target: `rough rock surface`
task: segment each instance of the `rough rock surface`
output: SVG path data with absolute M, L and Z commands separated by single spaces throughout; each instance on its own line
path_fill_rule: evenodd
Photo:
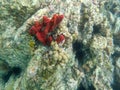
M 0 64 L 0 90 L 119 90 L 120 88 L 120 44 L 120 1 L 118 0 L 57 0 L 1 0 L 0 3 Z M 51 17 L 56 13 L 60 14 L 64 14 L 65 17 L 61 23 L 59 28 L 57 34 L 63 33 L 66 37 L 64 45 L 59 45 L 55 42 L 52 42 L 50 47 L 42 45 L 35 37 L 31 36 L 28 32 L 30 28 L 36 20 L 40 20 L 45 15 Z

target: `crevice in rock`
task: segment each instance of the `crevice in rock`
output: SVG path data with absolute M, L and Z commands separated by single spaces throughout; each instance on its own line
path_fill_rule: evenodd
M 98 34 L 102 31 L 100 31 L 101 27 L 100 25 L 94 25 L 93 28 L 93 34 Z
M 111 85 L 111 86 L 113 89 L 114 90 L 120 90 L 120 84 L 119 79 L 120 79 L 119 75 L 120 71 L 118 67 L 117 68 L 116 63 L 118 59 L 119 57 L 120 59 L 120 52 L 119 51 L 115 51 L 112 56 L 113 62 L 112 62 L 114 66 L 113 77 L 113 81 Z
M 8 71 L 9 72 L 5 74 L 2 78 L 6 84 L 7 80 L 8 81 L 11 76 L 12 75 L 16 76 L 15 77 L 19 75 L 20 75 L 21 71 L 22 71 L 21 68 L 17 67 L 14 67 L 12 68 Z
M 73 44 L 72 47 L 73 47 L 73 51 L 75 54 L 75 58 L 78 60 L 79 64 L 82 64 L 86 62 L 84 61 L 88 59 L 91 58 L 92 54 L 91 56 L 91 51 L 89 47 L 84 45 L 83 43 L 76 40 Z
M 79 86 L 77 89 L 78 90 L 96 90 L 94 86 L 92 84 L 87 87 L 87 89 L 81 82 Z
M 118 46 L 120 46 L 120 33 L 116 34 L 118 35 L 113 35 L 113 43 Z

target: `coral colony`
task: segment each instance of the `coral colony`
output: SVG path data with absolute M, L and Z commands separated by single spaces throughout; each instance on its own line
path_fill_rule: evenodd
M 46 16 L 43 16 L 43 21 L 40 23 L 39 21 L 35 21 L 33 26 L 31 27 L 29 31 L 30 35 L 35 35 L 38 40 L 44 45 L 50 45 L 52 41 L 56 41 L 58 44 L 64 41 L 65 40 L 65 36 L 62 34 L 58 35 L 55 37 L 53 37 L 54 30 L 58 27 L 61 21 L 63 20 L 64 16 L 65 15 L 54 14 L 52 18 L 51 19 Z

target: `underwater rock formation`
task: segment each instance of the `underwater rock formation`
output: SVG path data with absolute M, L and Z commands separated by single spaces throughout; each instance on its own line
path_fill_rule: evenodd
M 118 0 L 56 0 L 5 0 L 0 1 L 0 20 L 1 18 L 0 25 L 0 90 L 119 90 L 120 88 L 119 84 L 120 74 L 120 57 L 120 24 L 119 26 L 120 18 L 120 1 Z M 41 22 L 47 24 L 43 27 Z M 42 35 L 41 33 L 39 30 L 42 30 Z M 50 18 L 47 17 L 54 17 Z

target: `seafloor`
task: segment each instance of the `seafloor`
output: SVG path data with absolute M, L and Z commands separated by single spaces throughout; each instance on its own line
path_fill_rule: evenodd
M 0 0 L 0 90 L 120 90 L 120 0 Z M 35 34 L 37 36 L 31 36 L 29 33 L 30 28 L 34 25 L 35 21 L 41 21 L 44 15 L 51 18 L 56 14 L 59 15 L 64 15 L 64 17 L 57 28 L 54 28 L 54 34 L 51 35 L 59 35 L 63 34 L 64 42 L 57 44 L 55 40 L 50 43 L 50 45 L 45 45 L 39 41 L 40 37 Z

